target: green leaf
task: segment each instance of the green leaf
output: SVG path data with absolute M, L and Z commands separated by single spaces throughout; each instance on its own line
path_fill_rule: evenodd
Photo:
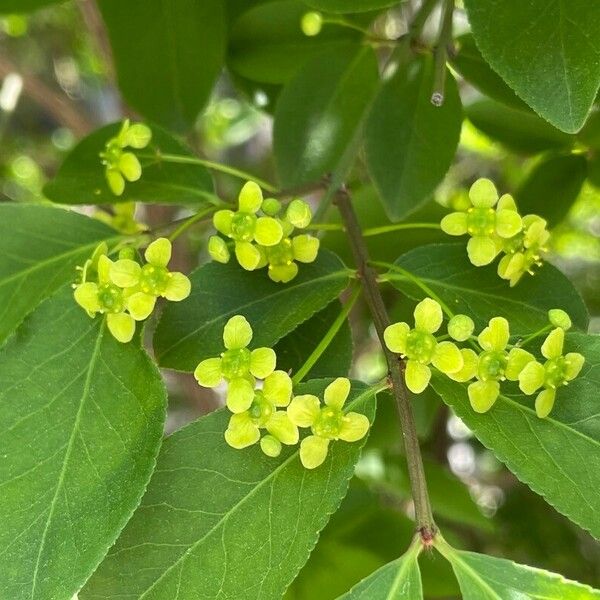
M 340 597 L 340 600 L 422 600 L 423 596 L 420 571 L 417 559 L 419 553 L 420 545 L 415 543 L 403 556 L 380 568 L 353 588 L 347 593 Z
M 524 565 L 517 564 L 509 560 L 466 551 L 460 551 L 450 547 L 445 541 L 439 540 L 436 544 L 437 548 L 451 563 L 459 583 L 464 600 L 503 600 L 511 598 L 521 598 L 529 600 L 592 600 L 600 598 L 600 591 L 579 583 L 568 580 L 557 574 Z
M 338 296 L 348 283 L 348 271 L 336 256 L 322 249 L 315 263 L 300 266 L 299 275 L 288 284 L 274 283 L 268 277 L 265 271 L 247 272 L 234 263 L 223 265 L 215 263 L 206 264 L 191 274 L 192 293 L 185 301 L 167 306 L 158 325 L 154 340 L 154 348 L 159 364 L 164 367 L 192 372 L 201 360 L 219 355 L 223 351 L 222 334 L 225 323 L 232 315 L 241 314 L 247 318 L 254 331 L 252 347 L 271 346 Z
M 443 178 L 451 164 L 458 144 L 462 118 L 461 103 L 453 76 L 448 72 L 446 76 L 445 100 L 441 107 L 434 106 L 431 102 L 433 82 L 433 61 L 429 58 L 422 58 L 400 66 L 394 76 L 385 83 L 374 103 L 365 128 L 366 155 L 369 170 L 390 219 L 399 220 L 425 202 Z
M 451 64 L 460 74 L 466 80 L 481 92 L 491 98 L 514 108 L 529 110 L 527 106 L 488 64 L 481 55 L 471 34 L 464 34 L 455 40 L 457 51 L 451 58 Z
M 525 2 L 510 0 L 500 3 L 493 0 L 464 0 L 474 37 L 483 56 L 519 96 L 541 116 L 563 131 L 573 133 L 582 127 L 600 86 L 600 62 L 594 59 L 600 52 L 600 13 L 595 5 L 587 0 L 558 0 L 549 4 L 546 0 L 532 0 Z
M 166 396 L 158 371 L 138 343 L 120 344 L 108 332 L 103 319 L 92 320 L 75 303 L 69 286 L 41 304 L 0 352 L 0 523 L 0 550 L 4 567 L 0 571 L 0 597 L 16 600 L 69 599 L 83 585 L 113 543 L 138 504 L 153 469 L 162 436 Z
M 555 226 L 562 221 L 579 195 L 587 174 L 587 162 L 585 157 L 581 155 L 567 155 L 550 157 L 538 163 L 521 184 L 514 195 L 521 214 L 531 213 L 538 214 L 546 219 L 551 227 Z
M 330 49 L 347 50 L 348 43 L 353 41 L 359 46 L 360 32 L 332 24 L 325 24 L 319 35 L 312 37 L 304 36 L 300 26 L 302 17 L 307 11 L 307 7 L 296 0 L 279 0 L 256 6 L 242 14 L 232 26 L 228 54 L 228 67 L 236 73 L 250 80 L 273 84 L 287 83 L 303 65 L 306 61 Z
M 0 0 L 0 14 L 24 13 L 36 10 L 50 5 L 59 3 L 64 0 Z
M 139 158 L 143 168 L 142 178 L 136 182 L 126 184 L 123 196 L 116 196 L 110 191 L 105 178 L 105 169 L 99 156 L 107 141 L 119 131 L 121 123 L 114 123 L 97 130 L 79 142 L 66 158 L 55 178 L 45 186 L 44 192 L 47 197 L 55 202 L 63 204 L 108 204 L 132 201 L 149 202 L 163 204 L 201 204 L 213 197 L 213 189 L 212 177 L 206 168 L 199 165 L 179 164 L 160 162 L 153 158 Z M 153 135 L 151 144 L 144 150 L 130 150 L 140 156 L 153 156 L 157 153 L 182 155 L 188 157 L 194 157 L 189 149 L 159 127 L 152 125 L 151 130 Z
M 39 302 L 54 292 L 65 283 L 74 281 L 77 276 L 75 269 L 76 265 L 82 265 L 101 241 L 116 242 L 123 238 L 113 230 L 100 222 L 69 211 L 47 206 L 6 203 L 0 203 L 0 343 L 4 340 Z
M 223 0 L 140 0 L 101 0 L 99 4 L 109 35 L 114 55 L 120 89 L 129 103 L 145 117 L 170 129 L 184 132 L 190 129 L 209 98 L 224 62 L 226 43 L 226 13 Z
M 286 187 L 293 187 L 305 183 L 317 181 L 334 169 L 340 156 L 352 139 L 357 125 L 370 102 L 379 80 L 377 62 L 373 51 L 369 46 L 357 47 L 353 45 L 343 50 L 338 48 L 320 54 L 306 64 L 283 90 L 277 104 L 274 127 L 274 153 L 281 182 Z
M 531 154 L 547 150 L 570 148 L 574 142 L 574 137 L 560 131 L 531 112 L 519 110 L 494 101 L 485 99 L 471 104 L 466 107 L 466 115 L 476 128 L 514 152 L 525 154 Z
M 576 328 L 586 331 L 589 317 L 582 299 L 572 284 L 558 269 L 546 263 L 531 276 L 525 275 L 515 288 L 510 288 L 507 282 L 499 278 L 494 264 L 484 267 L 475 267 L 468 260 L 465 243 L 451 244 L 435 244 L 419 247 L 400 257 L 395 264 L 420 280 L 442 299 L 456 313 L 465 313 L 473 318 L 478 328 L 484 327 L 492 316 L 503 316 L 509 320 L 512 334 L 516 336 L 526 335 L 538 330 L 548 323 L 547 311 L 552 308 L 561 308 L 568 312 Z M 417 301 L 428 295 L 407 276 L 393 271 L 388 275 L 393 285 Z
M 279 341 L 274 347 L 277 357 L 277 365 L 278 369 L 295 372 L 301 367 L 330 328 L 336 318 L 342 310 L 340 301 L 335 301 L 317 313 Z M 350 370 L 352 364 L 353 350 L 353 343 L 350 327 L 347 320 L 335 336 L 326 350 L 307 374 L 305 379 L 312 379 L 328 377 L 346 376 Z
M 565 352 L 577 351 L 583 354 L 586 360 L 581 374 L 566 387 L 558 390 L 556 403 L 551 414 L 543 419 L 537 418 L 534 407 L 534 396 L 527 397 L 519 393 L 516 385 L 507 386 L 509 391 L 502 393 L 490 411 L 484 414 L 475 413 L 469 404 L 466 387 L 438 374 L 432 380 L 435 390 L 473 432 L 477 438 L 497 456 L 514 474 L 559 511 L 598 538 L 600 534 L 600 499 L 597 492 L 600 486 L 600 418 L 597 407 L 597 399 L 600 394 L 600 337 L 574 333 L 566 335 Z
M 299 461 L 297 448 L 286 448 L 278 459 L 267 458 L 257 446 L 240 451 L 227 446 L 223 436 L 230 413 L 220 410 L 198 420 L 165 440 L 154 475 L 140 507 L 103 563 L 79 596 L 79 600 L 116 597 L 126 591 L 126 598 L 150 600 L 180 598 L 280 598 L 307 558 L 323 528 L 345 494 L 361 449 L 361 443 L 332 442 L 325 464 L 312 471 L 304 469 Z M 349 406 L 374 418 L 375 405 L 372 390 L 354 382 Z M 322 393 L 329 380 L 317 380 L 299 386 L 301 393 Z
M 313 8 L 327 12 L 334 13 L 350 13 L 365 12 L 389 7 L 397 3 L 397 0 L 304 0 L 305 4 Z

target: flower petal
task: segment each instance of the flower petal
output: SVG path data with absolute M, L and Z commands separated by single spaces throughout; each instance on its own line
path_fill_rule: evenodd
M 98 287 L 96 283 L 90 282 L 84 282 L 76 287 L 74 291 L 74 300 L 92 316 L 101 309 L 98 297 Z
M 404 322 L 399 322 L 388 326 L 384 332 L 384 341 L 389 350 L 396 353 L 405 354 L 406 350 L 406 343 L 407 337 L 410 331 L 410 328 L 408 324 Z
M 454 373 L 445 373 L 448 377 L 455 381 L 464 382 L 471 380 L 477 373 L 478 359 L 477 353 L 471 349 L 462 349 L 460 350 L 463 360 L 463 367 L 458 371 Z
M 302 234 L 292 238 L 292 248 L 294 259 L 303 263 L 311 263 L 315 261 L 317 257 L 320 244 L 320 240 L 314 236 L 306 234 Z
M 440 223 L 440 227 L 446 234 L 454 236 L 460 236 L 467 233 L 467 224 L 468 220 L 466 212 L 453 212 L 443 217 Z
M 282 445 L 280 441 L 275 437 L 271 435 L 264 435 L 260 440 L 260 445 L 261 449 L 265 455 L 274 458 L 279 456 L 282 449 Z
M 308 427 L 312 425 L 320 413 L 320 401 L 316 396 L 309 394 L 304 395 L 300 395 L 293 398 L 287 409 L 287 412 L 292 422 L 301 427 Z
M 506 378 L 511 381 L 517 381 L 521 372 L 527 364 L 535 360 L 535 357 L 529 352 L 521 348 L 512 348 L 508 354 L 507 367 L 506 365 L 505 374 Z
M 531 361 L 522 369 L 518 376 L 519 383 L 519 387 L 526 395 L 530 395 L 534 393 L 544 384 L 545 376 L 545 370 L 543 365 L 536 361 Z
M 108 168 L 105 173 L 107 183 L 112 193 L 116 196 L 120 196 L 123 194 L 125 187 L 125 180 L 123 176 L 118 169 L 112 168 Z
M 114 284 L 122 288 L 128 288 L 137 285 L 139 281 L 141 272 L 141 266 L 136 261 L 129 259 L 120 259 L 111 264 L 109 272 L 109 278 Z
M 351 386 L 349 379 L 342 377 L 338 377 L 325 388 L 324 395 L 324 401 L 326 405 L 341 409 L 344 405 L 350 392 Z
M 440 327 L 443 320 L 443 313 L 440 304 L 436 301 L 430 298 L 426 298 L 418 303 L 414 310 L 415 326 L 418 329 L 423 330 L 429 333 L 435 333 Z
M 541 346 L 541 352 L 544 357 L 548 359 L 556 358 L 562 355 L 564 340 L 564 330 L 561 328 L 556 328 L 550 332 Z
M 585 362 L 585 358 L 582 354 L 573 352 L 565 354 L 565 376 L 567 381 L 571 381 L 578 376 Z
M 564 310 L 560 309 L 549 309 L 548 314 L 549 322 L 555 327 L 559 327 L 566 331 L 570 329 L 572 325 L 572 322 L 570 316 Z
M 498 381 L 478 381 L 468 385 L 468 396 L 473 410 L 478 413 L 485 413 L 490 409 L 498 398 L 500 387 Z
M 556 390 L 552 389 L 545 389 L 538 394 L 535 401 L 535 405 L 536 413 L 539 418 L 544 418 L 548 416 L 552 410 L 555 400 L 556 394 Z
M 449 341 L 443 341 L 438 343 L 434 351 L 432 362 L 435 367 L 442 372 L 447 374 L 451 373 L 455 373 L 461 370 L 464 365 L 463 357 L 458 347 L 453 343 Z
M 366 436 L 370 426 L 370 421 L 365 415 L 354 412 L 348 412 L 342 419 L 342 425 L 338 435 L 339 439 L 349 442 L 355 442 Z
M 178 272 L 171 272 L 163 296 L 170 301 L 182 301 L 190 295 L 191 289 L 191 283 L 188 277 L 182 273 Z
M 135 321 L 131 315 L 125 313 L 107 314 L 107 324 L 109 330 L 115 339 L 122 343 L 126 343 L 132 340 L 135 330 Z
M 251 326 L 244 316 L 240 315 L 235 315 L 228 320 L 224 328 L 223 335 L 223 341 L 225 346 L 228 350 L 244 348 L 248 346 L 253 336 L 253 332 Z
M 216 261 L 224 264 L 228 263 L 230 259 L 230 252 L 228 247 L 225 241 L 221 237 L 214 235 L 209 238 L 208 243 L 208 252 L 211 258 Z
M 146 319 L 151 314 L 154 309 L 156 301 L 156 297 L 142 292 L 138 292 L 131 295 L 127 300 L 127 310 L 136 321 L 141 321 Z
M 484 266 L 492 262 L 499 252 L 498 248 L 492 239 L 488 237 L 478 236 L 470 238 L 467 244 L 467 251 L 470 262 L 476 266 Z
M 409 390 L 417 394 L 422 392 L 428 386 L 431 376 L 431 371 L 429 367 L 413 360 L 408 360 L 406 365 L 405 376 L 406 384 Z
M 263 384 L 263 394 L 267 400 L 276 406 L 282 407 L 287 406 L 290 402 L 292 391 L 292 381 L 288 374 L 281 370 L 276 370 L 266 377 Z
M 227 236 L 231 235 L 232 225 L 232 221 L 234 214 L 234 212 L 230 210 L 226 209 L 217 211 L 213 216 L 213 225 L 217 231 Z
M 300 459 L 304 467 L 308 469 L 313 469 L 321 465 L 325 461 L 327 454 L 329 444 L 329 440 L 316 436 L 312 435 L 303 439 L 300 445 Z
M 509 194 L 503 194 L 498 201 L 496 208 L 497 211 L 504 210 L 510 210 L 516 212 L 518 212 L 517 206 L 513 197 Z
M 250 364 L 250 371 L 256 378 L 263 379 L 272 374 L 276 365 L 276 355 L 273 349 L 264 347 L 253 350 L 251 353 Z
M 130 182 L 134 182 L 140 179 L 142 172 L 142 167 L 137 157 L 132 152 L 124 152 L 119 159 L 118 167 L 123 176 Z
M 486 178 L 480 178 L 473 183 L 469 191 L 469 197 L 473 205 L 474 206 L 480 208 L 491 208 L 498 202 L 498 192 L 493 182 Z
M 310 206 L 305 201 L 298 199 L 294 199 L 289 204 L 286 211 L 286 218 L 295 228 L 305 228 L 310 224 L 312 217 L 312 212 Z
M 148 246 L 144 254 L 146 261 L 155 266 L 166 267 L 171 259 L 172 247 L 171 242 L 166 238 L 158 238 Z
M 509 238 L 518 234 L 522 228 L 522 221 L 520 215 L 516 212 L 512 210 L 498 210 L 496 213 L 496 233 L 503 238 Z
M 103 254 L 98 257 L 97 270 L 98 276 L 98 280 L 100 284 L 110 282 L 110 272 L 113 261 L 105 255 Z
M 282 443 L 288 445 L 293 445 L 297 443 L 299 439 L 299 433 L 297 425 L 292 422 L 288 414 L 284 411 L 275 411 L 265 424 L 267 431 Z
M 263 199 L 262 190 L 254 181 L 249 181 L 244 184 L 238 196 L 239 204 L 239 208 L 241 212 L 251 213 L 255 213 L 260 209 Z
M 229 381 L 228 384 L 226 400 L 226 404 L 229 410 L 234 413 L 241 413 L 248 410 L 252 404 L 254 397 L 254 387 L 246 378 L 236 378 Z
M 283 236 L 283 231 L 279 222 L 275 219 L 271 217 L 259 217 L 256 222 L 254 237 L 256 242 L 264 246 L 273 246 L 279 243 Z
M 204 360 L 199 363 L 194 372 L 194 376 L 201 386 L 211 388 L 215 387 L 220 384 L 223 378 L 221 367 L 221 358 L 210 358 Z
M 268 274 L 269 278 L 273 281 L 277 282 L 286 283 L 290 281 L 295 278 L 298 272 L 298 265 L 294 262 L 289 263 L 291 264 L 285 265 L 269 265 Z
M 261 253 L 251 242 L 240 241 L 235 243 L 235 254 L 238 262 L 245 270 L 252 271 L 259 267 L 261 259 Z
M 224 434 L 227 444 L 236 449 L 243 449 L 256 443 L 260 438 L 259 428 L 254 424 L 247 413 L 233 414 L 230 419 L 228 427 Z
M 489 351 L 491 350 L 500 351 L 504 350 L 508 342 L 510 336 L 509 329 L 509 323 L 504 317 L 495 317 L 490 320 L 488 326 L 478 335 L 478 342 L 483 349 Z

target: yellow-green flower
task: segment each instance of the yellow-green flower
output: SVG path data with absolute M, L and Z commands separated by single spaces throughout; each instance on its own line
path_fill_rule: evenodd
M 477 366 L 475 375 L 478 380 L 468 385 L 468 395 L 472 408 L 479 413 L 486 413 L 493 405 L 500 394 L 500 382 L 504 380 L 517 381 L 521 372 L 528 363 L 534 360 L 534 355 L 521 348 L 513 348 L 507 351 L 510 334 L 508 321 L 502 317 L 495 317 L 490 320 L 488 326 L 478 335 L 478 341 L 483 351 L 477 358 Z
M 146 230 L 147 226 L 135 220 L 135 212 L 136 206 L 135 202 L 124 202 L 116 204 L 112 207 L 113 213 L 112 215 L 104 210 L 98 209 L 93 214 L 94 218 L 107 224 L 120 232 L 127 234 L 134 234 Z
M 324 394 L 324 407 L 318 397 L 310 394 L 302 395 L 294 397 L 286 411 L 292 423 L 299 427 L 310 427 L 312 434 L 303 439 L 300 445 L 300 459 L 304 467 L 313 469 L 321 465 L 326 458 L 330 442 L 334 440 L 342 440 L 348 442 L 358 441 L 366 435 L 370 426 L 369 420 L 365 415 L 354 412 L 344 413 L 343 408 L 350 392 L 350 381 L 346 378 L 341 377 L 336 379 L 326 387 Z
M 263 347 L 252 350 L 247 349 L 253 337 L 252 329 L 246 318 L 240 315 L 236 315 L 228 320 L 223 330 L 223 339 L 225 350 L 219 357 L 206 359 L 200 362 L 194 371 L 194 375 L 200 385 L 211 388 L 218 386 L 222 381 L 226 381 L 228 385 L 226 401 L 227 406 L 233 413 L 243 413 L 249 409 L 255 396 L 256 379 L 265 379 L 275 371 L 276 361 L 275 352 L 270 348 Z
M 152 135 L 151 129 L 142 123 L 130 124 L 129 120 L 125 120 L 118 134 L 106 143 L 104 151 L 99 154 L 105 169 L 105 176 L 110 189 L 117 196 L 121 196 L 125 188 L 125 181 L 133 182 L 140 179 L 142 172 L 142 167 L 136 155 L 132 152 L 125 151 L 125 148 L 143 149 L 150 143 Z
M 443 316 L 440 304 L 431 298 L 426 298 L 416 306 L 414 313 L 415 327 L 411 329 L 407 323 L 403 322 L 396 323 L 387 327 L 384 333 L 384 340 L 388 348 L 406 358 L 405 380 L 408 388 L 415 393 L 421 393 L 427 386 L 431 377 L 430 363 L 445 374 L 458 373 L 463 367 L 463 357 L 459 349 L 454 343 L 447 341 L 438 342 L 433 334 L 438 331 L 442 324 Z
M 451 213 L 443 218 L 441 222 L 441 227 L 444 232 L 450 235 L 457 236 L 467 234 L 471 236 L 467 246 L 467 250 L 470 261 L 477 266 L 486 265 L 492 262 L 502 249 L 502 240 L 510 238 L 518 234 L 522 228 L 522 220 L 516 209 L 514 201 L 510 195 L 506 194 L 499 198 L 495 185 L 489 179 L 481 178 L 472 185 L 469 191 L 470 206 L 466 210 Z
M 534 274 L 533 267 L 542 265 L 542 257 L 548 250 L 547 245 L 550 235 L 547 229 L 547 222 L 542 218 L 536 215 L 528 215 L 523 218 L 523 228 L 521 232 L 503 241 L 502 249 L 506 254 L 500 261 L 498 265 L 498 276 L 509 281 L 511 287 L 517 284 L 525 273 Z
M 554 405 L 557 389 L 576 378 L 582 369 L 585 359 L 582 354 L 574 352 L 563 355 L 564 335 L 564 328 L 558 327 L 549 333 L 541 348 L 542 355 L 548 360 L 543 364 L 534 360 L 528 363 L 519 374 L 519 387 L 526 395 L 533 395 L 539 388 L 544 388 L 537 396 L 535 402 L 536 414 L 541 418 L 548 416 Z
M 269 456 L 276 457 L 281 453 L 281 444 L 292 445 L 297 443 L 299 439 L 298 427 L 292 422 L 285 410 L 276 410 L 289 405 L 292 392 L 292 382 L 289 376 L 283 371 L 274 371 L 265 378 L 262 390 L 254 390 L 250 405 L 243 412 L 237 412 L 231 416 L 225 435 L 226 442 L 234 448 L 241 449 L 252 445 L 260 440 L 263 452 Z M 269 433 L 261 438 L 261 429 L 265 430 Z

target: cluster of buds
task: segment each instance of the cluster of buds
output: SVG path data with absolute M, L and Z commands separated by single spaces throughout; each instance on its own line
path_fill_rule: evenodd
M 243 449 L 258 443 L 264 454 L 271 457 L 278 457 L 284 445 L 294 446 L 300 442 L 300 458 L 303 465 L 310 469 L 316 468 L 325 461 L 330 441 L 339 439 L 350 442 L 358 440 L 365 436 L 369 428 L 369 420 L 362 414 L 350 412 L 344 413 L 342 409 L 350 391 L 350 381 L 345 378 L 337 378 L 325 390 L 323 407 L 315 395 L 302 395 L 293 397 L 292 380 L 286 372 L 276 369 L 276 354 L 271 348 L 262 347 L 251 350 L 249 348 L 254 332 L 245 317 L 237 315 L 228 320 L 223 331 L 224 350 L 220 356 L 203 360 L 195 370 L 194 375 L 200 385 L 213 388 L 223 383 L 227 384 L 226 405 L 232 414 L 224 436 L 227 444 L 236 449 Z M 300 427 L 310 427 L 312 434 L 300 440 Z M 258 385 L 258 380 L 262 380 L 262 385 Z
M 418 304 L 414 312 L 415 322 L 414 328 L 403 322 L 395 323 L 386 328 L 384 337 L 386 345 L 390 350 L 401 355 L 406 360 L 405 377 L 407 386 L 413 393 L 421 393 L 429 384 L 432 366 L 456 382 L 469 383 L 467 390 L 472 409 L 479 413 L 485 413 L 493 406 L 499 396 L 501 381 L 518 381 L 521 389 L 525 394 L 532 394 L 543 387 L 536 400 L 536 413 L 541 418 L 547 416 L 553 407 L 558 387 L 565 385 L 579 374 L 584 362 L 584 357 L 577 353 L 562 354 L 564 331 L 570 327 L 571 321 L 567 314 L 558 308 L 549 311 L 550 324 L 555 326 L 541 347 L 541 354 L 548 360 L 542 365 L 532 353 L 518 346 L 509 344 L 510 334 L 508 321 L 502 317 L 493 317 L 482 331 L 475 338 L 473 321 L 468 315 L 454 315 L 447 324 L 447 336 L 458 342 L 471 342 L 474 347 L 460 348 L 451 341 L 438 341 L 434 334 L 439 331 L 443 321 L 443 314 L 440 304 L 431 298 L 426 298 Z
M 286 283 L 294 279 L 298 272 L 297 262 L 310 263 L 316 259 L 319 247 L 319 239 L 306 233 L 291 237 L 295 229 L 303 229 L 309 226 L 312 216 L 309 204 L 299 199 L 291 201 L 285 210 L 276 198 L 263 198 L 261 188 L 254 182 L 246 182 L 239 195 L 237 211 L 225 209 L 216 212 L 213 217 L 214 228 L 224 237 L 217 235 L 210 237 L 208 244 L 209 253 L 213 260 L 227 264 L 231 258 L 230 245 L 238 262 L 245 270 L 252 271 L 267 267 L 269 276 L 273 281 Z
M 135 332 L 135 323 L 146 319 L 153 311 L 158 297 L 163 297 L 171 301 L 180 301 L 189 296 L 191 288 L 190 280 L 182 273 L 168 271 L 167 266 L 171 257 L 171 242 L 165 238 L 159 238 L 149 245 L 144 254 L 146 263 L 142 265 L 136 260 L 136 252 L 128 246 L 120 251 L 118 260 L 114 261 L 108 257 L 108 249 L 105 243 L 100 244 L 81 269 L 81 281 L 74 286 L 74 299 L 93 318 L 99 314 L 106 314 L 108 330 L 120 342 L 125 343 L 131 340 Z
M 533 274 L 533 266 L 541 266 L 542 255 L 548 250 L 546 246 L 550 236 L 545 219 L 535 215 L 520 216 L 512 195 L 505 194 L 500 197 L 493 182 L 488 179 L 480 178 L 469 189 L 468 199 L 458 211 L 446 215 L 441 222 L 441 229 L 449 235 L 458 236 L 466 234 L 470 236 L 467 246 L 467 251 L 470 262 L 476 266 L 489 265 L 499 254 L 504 253 L 498 265 L 498 276 L 509 281 L 511 287 L 517 284 L 525 273 Z
M 125 120 L 122 125 L 117 135 L 107 141 L 104 149 L 100 154 L 101 161 L 105 168 L 105 174 L 108 185 L 113 194 L 120 196 L 124 193 L 125 181 L 134 182 L 139 180 L 142 174 L 142 168 L 138 158 L 133 152 L 125 150 L 129 148 L 134 149 L 145 149 L 151 141 L 152 133 L 149 127 L 141 123 L 131 124 L 129 120 Z

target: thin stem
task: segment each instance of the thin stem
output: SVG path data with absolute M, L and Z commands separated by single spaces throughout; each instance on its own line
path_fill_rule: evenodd
M 349 241 L 363 286 L 365 297 L 374 322 L 375 328 L 387 361 L 392 388 L 400 418 L 410 481 L 415 510 L 417 529 L 424 545 L 429 545 L 435 536 L 436 529 L 429 499 L 423 464 L 415 423 L 404 378 L 405 363 L 399 356 L 388 349 L 384 341 L 384 332 L 390 322 L 377 281 L 377 274 L 369 265 L 369 256 L 365 241 L 348 193 L 344 188 L 336 196 L 335 201 L 346 227 Z
M 374 236 L 400 230 L 421 229 L 441 230 L 439 223 L 399 223 L 395 224 L 365 229 L 362 236 L 367 237 Z
M 297 372 L 292 379 L 294 385 L 298 384 L 303 379 L 329 346 L 344 323 L 357 300 L 360 294 L 361 290 L 360 286 L 355 283 L 352 294 L 348 300 L 344 305 L 341 311 L 328 330 L 318 345 Z
M 431 103 L 435 106 L 439 107 L 443 105 L 445 96 L 446 66 L 449 45 L 452 37 L 452 21 L 454 6 L 454 0 L 445 0 L 443 5 L 440 28 L 437 44 L 434 51 L 434 81 L 433 92 L 431 98 Z
M 550 323 L 539 330 L 531 334 L 516 344 L 516 346 L 521 347 L 527 344 L 538 337 L 553 329 L 553 327 Z
M 279 188 L 245 171 L 216 162 L 196 157 L 168 154 L 164 154 L 157 151 L 155 155 L 143 154 L 138 154 L 138 158 L 144 158 L 153 159 L 159 162 L 166 162 L 180 164 L 189 164 L 200 165 L 212 170 L 218 171 L 241 179 L 253 181 L 266 191 L 270 193 L 277 193 Z
M 190 227 L 199 221 L 212 214 L 223 206 L 212 206 L 204 211 L 199 211 L 199 212 L 185 219 L 171 234 L 168 239 L 172 242 L 180 236 L 184 232 Z
M 344 231 L 344 227 L 340 224 L 332 223 L 312 223 L 306 227 L 307 230 L 326 231 Z
M 438 0 L 423 0 L 422 4 L 412 21 L 409 30 L 409 36 L 411 40 L 415 40 L 420 35 L 427 20 L 434 8 L 438 2 Z

